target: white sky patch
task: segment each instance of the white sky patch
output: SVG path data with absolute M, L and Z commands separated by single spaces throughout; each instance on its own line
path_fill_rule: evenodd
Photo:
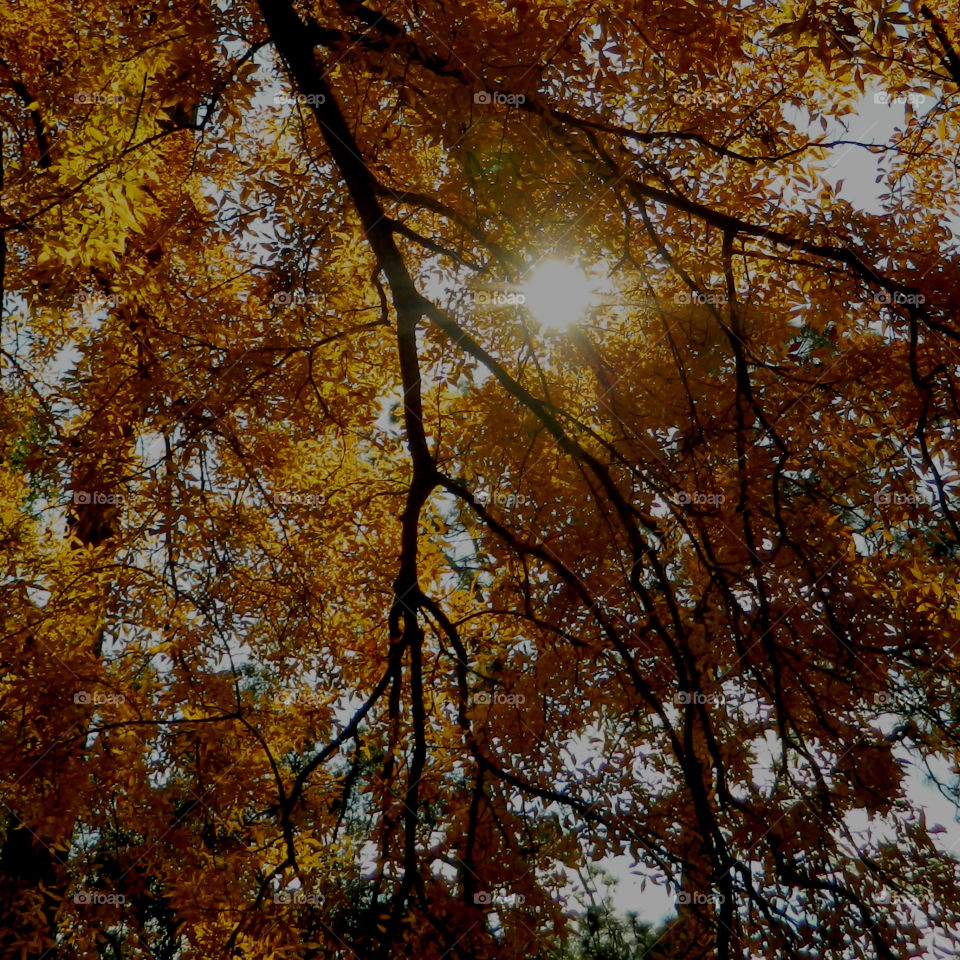
M 841 184 L 837 194 L 856 208 L 868 214 L 881 215 L 885 213 L 880 199 L 885 189 L 884 168 L 885 152 L 868 150 L 869 145 L 889 145 L 897 130 L 906 128 L 908 108 L 920 119 L 935 107 L 936 101 L 932 95 L 908 94 L 897 97 L 878 87 L 869 87 L 857 103 L 854 111 L 841 120 L 824 115 L 827 126 L 825 132 L 818 118 L 812 120 L 805 111 L 786 105 L 783 110 L 785 120 L 812 139 L 824 138 L 827 142 L 846 141 L 829 149 L 824 178 L 836 188 Z M 960 213 L 950 219 L 955 233 L 960 234 Z

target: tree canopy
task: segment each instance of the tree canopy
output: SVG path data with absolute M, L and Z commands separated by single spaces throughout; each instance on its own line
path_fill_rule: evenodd
M 914 785 L 922 772 L 954 807 L 958 780 L 960 481 L 958 474 L 960 31 L 955 4 L 865 0 L 622 0 L 614 4 L 417 0 L 168 0 L 147 5 L 14 0 L 0 8 L 0 559 L 0 956 L 24 960 L 250 958 L 759 958 L 783 960 L 956 956 L 960 905 L 958 860 Z M 670 895 L 675 914 L 656 930 L 588 910 L 571 936 L 570 879 L 603 861 Z M 831 174 L 845 154 L 864 172 L 853 191 Z M 865 140 L 845 132 L 860 115 L 878 121 Z

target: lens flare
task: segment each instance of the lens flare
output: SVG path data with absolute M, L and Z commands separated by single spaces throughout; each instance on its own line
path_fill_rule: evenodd
M 576 265 L 556 260 L 546 260 L 539 265 L 530 279 L 522 288 L 526 306 L 543 329 L 562 330 L 574 324 L 581 318 L 593 301 L 594 297 L 589 280 Z

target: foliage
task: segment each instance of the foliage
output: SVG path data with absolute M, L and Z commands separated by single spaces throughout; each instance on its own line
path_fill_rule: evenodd
M 650 955 L 649 948 L 654 944 L 647 928 L 637 922 L 635 914 L 623 920 L 608 913 L 589 912 L 579 921 L 576 941 L 572 948 L 557 955 L 557 960 L 639 960 Z
M 0 560 L 0 770 L 0 956 L 25 958 L 535 958 L 556 949 L 567 929 L 567 878 L 586 863 L 617 862 L 677 901 L 650 957 L 881 958 L 955 955 L 960 903 L 957 862 L 907 775 L 925 769 L 954 801 L 958 766 L 958 406 L 960 27 L 948 2 L 772 2 L 399 0 L 379 7 L 354 0 L 171 0 L 145 5 L 19 0 L 0 9 Z M 556 329 L 510 298 L 547 258 L 601 273 L 607 288 L 574 328 Z M 646 934 L 592 914 L 574 956 L 631 955 Z M 834 181 L 829 168 L 848 150 L 877 178 L 875 205 Z M 859 113 L 877 117 L 876 140 L 856 141 L 844 128 Z

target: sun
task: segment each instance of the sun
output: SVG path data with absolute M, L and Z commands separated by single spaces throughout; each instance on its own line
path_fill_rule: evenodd
M 558 260 L 545 260 L 540 263 L 531 277 L 521 288 L 526 306 L 543 329 L 562 330 L 575 324 L 583 315 L 594 301 L 594 292 L 586 275 L 576 265 Z

